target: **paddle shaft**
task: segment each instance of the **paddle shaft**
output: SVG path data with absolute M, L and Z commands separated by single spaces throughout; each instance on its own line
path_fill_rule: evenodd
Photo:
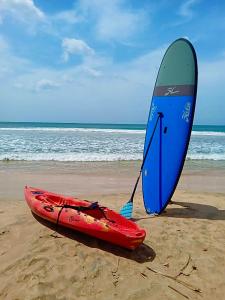
M 144 165 L 145 162 L 148 155 L 149 150 L 155 133 L 159 119 L 163 117 L 163 114 L 160 112 L 158 112 L 158 116 L 156 122 L 151 136 L 149 141 L 147 149 L 144 156 L 142 164 L 140 170 L 139 175 L 136 181 L 131 197 L 129 201 L 129 202 L 133 202 L 134 196 L 140 179 L 141 175 Z

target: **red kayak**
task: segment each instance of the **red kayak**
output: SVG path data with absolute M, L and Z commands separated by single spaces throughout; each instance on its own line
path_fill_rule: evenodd
M 25 187 L 24 192 L 26 200 L 32 212 L 40 217 L 58 225 L 70 228 L 95 237 L 132 250 L 138 247 L 144 240 L 146 232 L 135 223 L 125 218 L 109 208 L 101 206 L 96 202 L 90 202 L 86 200 L 81 200 L 76 198 L 60 195 L 46 191 L 30 187 Z

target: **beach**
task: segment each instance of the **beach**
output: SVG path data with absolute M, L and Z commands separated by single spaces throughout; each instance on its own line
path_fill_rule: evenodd
M 121 206 L 128 200 L 142 161 L 88 162 L 1 161 L 0 169 L 0 299 L 138 299 L 222 299 L 225 292 L 225 254 L 224 243 L 225 221 L 225 170 L 224 163 L 212 161 L 187 161 L 171 203 L 160 216 L 151 217 L 144 212 L 141 190 L 139 186 L 135 200 L 133 217 L 138 224 L 146 230 L 147 234 L 143 245 L 132 252 L 82 234 L 76 233 L 69 230 L 61 230 L 53 235 L 55 229 L 44 225 L 32 215 L 23 197 L 23 186 L 28 185 L 38 187 L 51 191 L 95 201 L 118 211 Z
M 74 1 L 0 0 L 0 80 L 1 84 L 0 111 L 0 300 L 225 300 L 225 92 L 223 88 L 225 76 L 225 44 L 221 38 L 225 29 L 225 1 L 203 1 L 193 0 L 173 1 L 96 1 L 86 0 Z

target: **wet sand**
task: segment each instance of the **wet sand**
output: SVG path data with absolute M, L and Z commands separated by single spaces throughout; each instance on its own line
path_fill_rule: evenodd
M 0 299 L 147 299 L 222 299 L 225 292 L 225 191 L 225 168 L 198 166 L 186 164 L 179 185 L 173 197 L 173 204 L 169 205 L 164 213 L 157 217 L 150 217 L 144 213 L 140 186 L 135 201 L 134 217 L 138 224 L 146 229 L 147 234 L 144 244 L 133 252 L 128 251 L 102 241 L 67 230 L 60 230 L 55 237 L 51 235 L 55 230 L 32 215 L 23 198 L 23 186 L 27 184 L 53 191 L 97 201 L 117 210 L 129 199 L 131 189 L 136 179 L 140 162 L 90 163 L 78 163 L 2 162 L 0 168 Z

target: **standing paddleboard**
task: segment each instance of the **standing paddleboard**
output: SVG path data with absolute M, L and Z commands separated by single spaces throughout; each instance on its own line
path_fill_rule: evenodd
M 145 208 L 147 213 L 161 213 L 166 207 L 174 192 L 181 174 L 187 151 L 191 133 L 195 108 L 197 89 L 197 60 L 195 51 L 192 45 L 188 40 L 181 38 L 172 43 L 164 55 L 158 74 L 153 94 L 146 132 L 144 151 L 144 156 L 151 140 L 151 143 L 142 172 L 142 185 L 144 202 Z M 151 138 L 154 131 L 153 139 Z

